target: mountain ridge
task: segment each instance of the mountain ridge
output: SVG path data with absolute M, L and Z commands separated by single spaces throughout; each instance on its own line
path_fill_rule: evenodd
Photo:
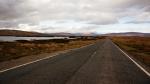
M 136 32 L 130 32 L 116 33 L 110 33 L 104 34 L 90 33 L 68 33 L 64 32 L 52 33 L 43 33 L 35 32 L 27 31 L 15 30 L 11 30 L 3 29 L 5 30 L 0 30 L 0 36 L 15 36 L 22 37 L 20 36 L 24 37 L 22 36 L 33 37 L 47 37 L 62 36 L 139 36 L 146 37 L 150 37 L 150 33 L 146 33 Z
M 136 32 L 125 32 L 121 33 L 114 33 L 102 34 L 105 36 L 137 36 L 146 37 L 150 37 L 150 33 L 146 33 Z
M 47 36 L 47 34 L 36 32 L 25 31 L 17 30 L 11 30 L 3 29 L 5 30 L 0 30 L 0 36 L 19 36 L 17 37 L 22 36 L 33 37 L 33 36 L 37 37 L 35 36 Z

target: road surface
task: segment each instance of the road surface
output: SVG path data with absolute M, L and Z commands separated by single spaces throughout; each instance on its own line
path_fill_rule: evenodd
M 146 74 L 138 67 L 127 57 L 114 45 L 112 41 L 107 39 L 108 40 L 101 41 L 89 46 L 82 48 L 58 55 L 54 57 L 47 59 L 34 63 L 14 69 L 0 73 L 0 84 L 150 84 L 150 77 Z

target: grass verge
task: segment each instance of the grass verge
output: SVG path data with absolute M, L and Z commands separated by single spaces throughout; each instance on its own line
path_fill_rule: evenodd
M 9 60 L 14 59 L 20 58 L 21 57 L 33 55 L 45 53 L 53 53 L 53 52 L 65 50 L 75 48 L 79 48 L 79 47 L 88 45 L 96 42 L 98 40 L 94 39 L 74 39 L 70 40 L 66 39 L 56 39 L 52 40 L 35 40 L 31 41 L 21 40 L 14 42 L 0 42 L 0 62 Z
M 143 63 L 149 67 L 150 67 L 150 37 L 112 37 L 113 42 L 115 43 L 120 47 L 126 51 L 130 54 L 135 58 Z

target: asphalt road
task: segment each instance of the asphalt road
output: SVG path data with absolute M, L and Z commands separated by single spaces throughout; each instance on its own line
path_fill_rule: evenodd
M 150 84 L 150 77 L 147 75 L 138 67 L 128 58 L 113 44 L 111 40 L 103 40 L 105 41 L 101 41 L 89 46 L 75 50 L 71 51 L 67 53 L 61 54 L 51 58 L 47 59 L 31 64 L 24 66 L 11 70 L 1 73 L 0 74 L 0 84 Z

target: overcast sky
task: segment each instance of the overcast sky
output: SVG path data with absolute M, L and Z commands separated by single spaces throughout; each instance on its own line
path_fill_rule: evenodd
M 150 0 L 0 0 L 0 29 L 13 29 L 29 31 L 45 32 L 49 33 L 58 32 L 83 33 L 88 33 L 92 32 L 101 33 L 124 32 L 143 32 L 150 33 Z

